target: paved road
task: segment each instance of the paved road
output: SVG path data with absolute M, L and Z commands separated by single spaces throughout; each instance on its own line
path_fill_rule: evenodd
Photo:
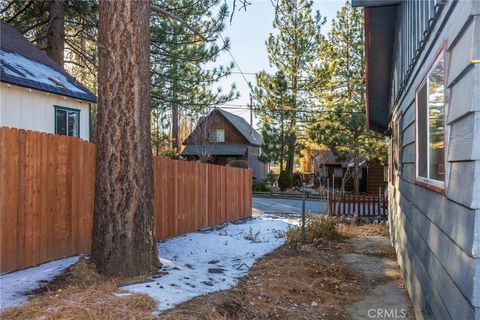
M 301 214 L 302 206 L 302 201 L 300 200 L 287 199 L 271 198 L 261 198 L 253 197 L 253 206 L 252 210 L 254 215 L 264 213 L 284 213 Z M 311 211 L 317 213 L 325 213 L 327 210 L 327 201 L 320 202 L 319 200 L 307 200 L 306 203 L 306 212 Z

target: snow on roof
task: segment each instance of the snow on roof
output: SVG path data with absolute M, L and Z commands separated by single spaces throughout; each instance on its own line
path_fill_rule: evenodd
M 0 81 L 12 84 L 58 94 L 72 97 L 87 101 L 96 102 L 96 96 L 83 86 L 53 61 L 43 52 L 32 44 L 13 28 L 2 22 L 1 21 L 0 62 Z

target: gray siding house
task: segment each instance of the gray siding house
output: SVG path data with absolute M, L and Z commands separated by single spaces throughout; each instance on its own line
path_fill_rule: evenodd
M 367 77 L 367 104 L 369 128 L 390 136 L 389 208 L 391 236 L 417 319 L 480 319 L 480 83 L 480 1 L 438 1 L 352 0 L 352 6 L 365 7 L 365 22 Z

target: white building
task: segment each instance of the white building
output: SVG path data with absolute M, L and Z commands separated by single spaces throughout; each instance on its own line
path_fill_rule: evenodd
M 33 45 L 19 33 L 7 24 L 0 21 L 0 126 L 17 128 L 78 137 L 88 141 L 90 137 L 90 107 L 92 103 L 96 103 L 96 96 L 83 86 L 53 61 L 42 51 Z

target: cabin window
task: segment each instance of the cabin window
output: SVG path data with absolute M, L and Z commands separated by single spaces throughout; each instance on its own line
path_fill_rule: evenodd
M 416 135 L 417 159 L 417 179 L 423 181 L 442 186 L 445 180 L 445 85 L 444 58 L 442 53 L 437 59 L 431 68 L 424 82 L 419 88 L 416 95 L 417 115 L 417 130 Z
M 225 133 L 224 129 L 214 129 L 210 134 L 210 141 L 213 142 L 225 142 Z
M 55 134 L 70 136 L 79 137 L 80 129 L 80 110 L 56 106 L 55 107 Z
M 334 168 L 334 177 L 337 178 L 343 178 L 343 168 Z

